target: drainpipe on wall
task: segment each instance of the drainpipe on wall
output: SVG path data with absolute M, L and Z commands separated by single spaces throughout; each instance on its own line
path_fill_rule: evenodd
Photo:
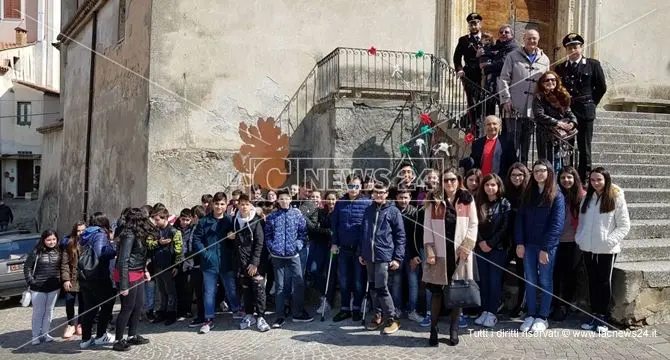
M 98 12 L 94 11 L 92 18 L 91 56 L 90 62 L 89 79 L 89 90 L 87 122 L 86 139 L 84 179 L 84 188 L 83 211 L 82 213 L 84 222 L 88 220 L 89 186 L 90 167 L 91 157 L 91 131 L 93 115 L 95 74 L 97 39 L 97 29 L 98 21 L 97 16 Z

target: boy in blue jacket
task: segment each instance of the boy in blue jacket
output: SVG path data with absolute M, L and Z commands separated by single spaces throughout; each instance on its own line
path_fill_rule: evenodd
M 372 299 L 375 313 L 367 327 L 368 330 L 378 330 L 384 323 L 383 334 L 393 334 L 399 329 L 400 325 L 388 286 L 389 271 L 394 271 L 399 269 L 405 255 L 405 243 L 406 239 L 403 218 L 400 210 L 390 202 L 387 201 L 388 193 L 388 185 L 381 183 L 377 183 L 374 188 L 372 194 L 374 202 L 366 209 L 363 222 L 363 236 L 360 243 L 360 255 L 359 260 L 361 264 L 367 267 L 367 278 L 373 293 Z M 381 320 L 385 318 L 385 323 Z
M 285 296 L 290 293 L 290 289 L 284 289 L 285 275 L 290 277 L 293 287 L 292 309 L 293 313 L 293 322 L 309 322 L 313 319 L 304 308 L 304 282 L 299 254 L 305 243 L 307 232 L 306 221 L 298 209 L 291 207 L 291 195 L 284 190 L 277 193 L 279 209 L 267 216 L 264 231 L 266 244 L 273 264 L 275 276 L 275 292 L 276 296 L 275 309 L 278 317 L 273 324 L 272 328 L 281 328 L 285 322 L 283 315 Z

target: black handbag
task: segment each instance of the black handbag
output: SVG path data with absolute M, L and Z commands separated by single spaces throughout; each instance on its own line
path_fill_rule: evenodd
M 448 285 L 444 287 L 444 293 L 443 298 L 445 307 L 449 309 L 460 308 L 473 308 L 481 306 L 481 301 L 480 290 L 477 284 L 474 280 L 464 279 L 454 279 L 461 265 L 466 263 L 459 264 L 460 262 L 456 264 L 456 268 Z

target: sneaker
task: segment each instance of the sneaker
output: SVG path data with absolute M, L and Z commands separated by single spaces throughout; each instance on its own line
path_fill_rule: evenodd
M 115 342 L 112 348 L 115 351 L 126 351 L 130 350 L 130 346 L 127 342 L 126 340 L 122 339 L 116 342 Z
M 536 318 L 532 325 L 530 330 L 534 333 L 540 333 L 548 329 L 548 324 L 547 320 L 540 318 Z
M 474 320 L 474 323 L 481 326 L 484 322 L 488 316 L 488 311 L 484 311 L 481 315 Z
M 205 321 L 205 322 L 200 328 L 198 333 L 201 334 L 205 334 L 209 333 L 214 326 L 213 323 L 213 321 L 209 320 L 210 321 Z
M 594 330 L 596 326 L 596 322 L 595 318 L 591 318 L 590 320 L 581 324 L 581 329 L 586 330 Z
M 320 301 L 320 305 L 318 309 L 315 311 L 319 314 L 324 314 L 329 312 L 330 310 L 330 306 L 327 301 L 324 301 L 324 297 L 322 296 Z
M 379 329 L 382 325 L 382 318 L 380 314 L 375 314 L 370 321 L 366 327 L 367 330 L 374 331 Z
M 43 336 L 43 339 L 45 343 L 49 343 L 54 341 L 54 338 L 48 334 L 47 334 Z
M 95 346 L 95 340 L 92 338 L 87 341 L 84 341 L 80 342 L 80 349 L 87 349 L 93 346 Z
M 41 340 L 39 336 L 38 338 L 33 339 L 31 342 L 32 345 L 39 345 L 41 344 Z
M 333 319 L 333 322 L 339 322 L 352 317 L 352 315 L 351 311 L 347 310 L 341 310 L 338 314 L 337 313 Z
M 386 325 L 382 330 L 383 334 L 388 335 L 392 334 L 398 331 L 400 327 L 400 323 L 398 319 L 396 318 L 391 318 L 387 320 Z
M 495 327 L 498 321 L 497 316 L 491 313 L 488 313 L 488 315 L 485 319 L 482 324 L 482 326 L 487 328 L 491 328 Z
M 191 321 L 188 326 L 190 328 L 194 328 L 202 326 L 205 322 L 205 320 L 201 319 L 195 319 Z
M 596 331 L 600 334 L 604 334 L 608 332 L 608 327 L 603 321 L 599 321 L 597 325 L 596 326 Z
M 94 340 L 96 346 L 101 346 L 108 345 L 114 343 L 115 339 L 115 336 L 109 333 L 105 333 L 104 335 Z
M 234 312 L 232 316 L 233 319 L 241 319 L 245 318 L 246 314 L 243 310 L 239 310 L 235 312 Z
M 431 314 L 427 314 L 420 323 L 419 326 L 422 327 L 430 327 L 431 325 L 432 319 Z
M 222 301 L 219 306 L 222 313 L 223 312 L 228 312 L 230 309 L 228 305 L 225 301 Z
M 271 328 L 263 317 L 259 317 L 256 321 L 258 330 L 261 332 L 265 332 L 270 330 Z
M 277 318 L 273 324 L 272 323 L 272 328 L 273 328 L 277 329 L 282 327 L 284 325 L 285 321 L 285 319 L 283 318 Z
M 76 327 L 76 332 L 74 333 L 78 336 L 81 336 L 82 334 L 82 327 L 79 323 Z
M 74 326 L 69 325 L 67 326 L 66 327 L 64 331 L 63 338 L 64 339 L 68 339 L 72 337 L 75 333 L 76 331 L 76 327 Z
M 145 345 L 150 343 L 150 340 L 143 337 L 139 335 L 136 335 L 134 336 L 127 339 L 129 340 L 125 341 L 130 345 L 134 346 L 139 345 Z
M 245 315 L 245 316 L 240 323 L 240 329 L 243 330 L 249 328 L 254 325 L 256 324 L 256 318 L 252 315 Z
M 459 316 L 459 328 L 467 328 L 468 326 L 468 324 L 466 318 L 462 314 L 460 315 Z
M 408 315 L 408 319 L 415 322 L 422 322 L 423 318 L 415 311 L 411 311 Z
M 523 332 L 528 332 L 531 328 L 534 323 L 535 319 L 535 318 L 531 316 L 527 316 L 524 321 L 520 327 L 520 331 Z
M 145 316 L 149 322 L 153 322 L 154 321 L 156 317 L 153 310 L 151 310 L 146 312 Z
M 293 316 L 292 321 L 295 322 L 309 322 L 313 321 L 313 317 L 308 314 L 307 311 L 303 310 L 302 313 L 296 316 Z
M 352 321 L 355 322 L 359 322 L 363 319 L 362 314 L 360 311 L 353 311 L 352 316 Z

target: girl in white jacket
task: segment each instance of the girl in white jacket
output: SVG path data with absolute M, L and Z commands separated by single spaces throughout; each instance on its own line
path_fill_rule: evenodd
M 595 316 L 580 327 L 586 330 L 595 330 L 599 332 L 607 332 L 606 318 L 611 295 L 611 280 L 614 262 L 621 249 L 621 243 L 630 230 L 630 219 L 623 191 L 617 186 L 612 184 L 609 172 L 602 167 L 598 167 L 591 172 L 588 190 L 585 197 L 582 201 L 578 227 L 575 240 L 583 254 L 589 281 L 589 287 L 591 310 Z

